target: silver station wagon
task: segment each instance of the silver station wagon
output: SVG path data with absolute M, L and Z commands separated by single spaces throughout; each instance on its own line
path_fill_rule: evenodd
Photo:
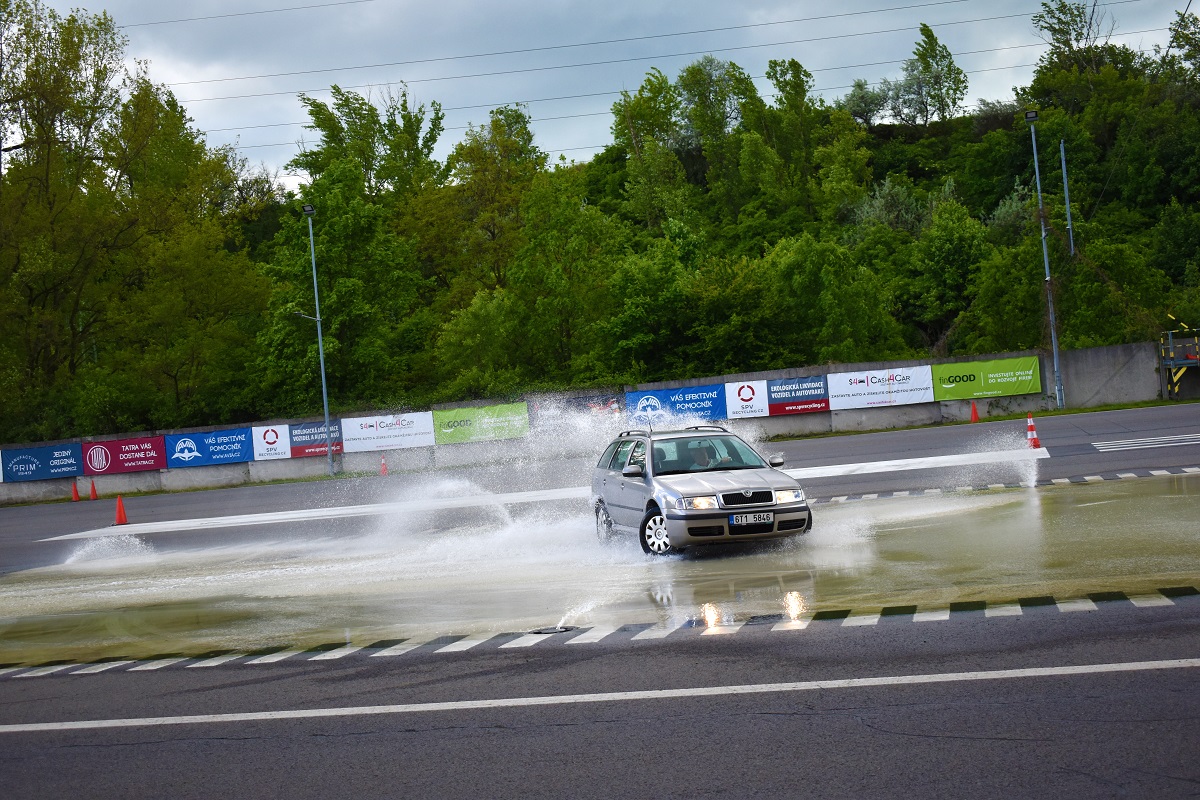
M 766 460 L 742 439 L 719 426 L 698 426 L 676 431 L 629 430 L 621 433 L 607 448 L 594 469 L 591 500 L 595 513 L 597 534 L 603 542 L 620 533 L 636 533 L 644 552 L 663 556 L 692 546 L 772 538 L 806 533 L 812 526 L 812 515 L 799 482 L 777 469 L 784 465 L 781 456 Z

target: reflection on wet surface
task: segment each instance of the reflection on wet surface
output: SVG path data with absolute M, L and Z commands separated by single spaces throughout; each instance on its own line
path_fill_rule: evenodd
M 224 544 L 200 549 L 171 549 L 171 542 L 119 536 L 81 541 L 61 565 L 10 574 L 0 580 L 0 664 L 278 647 L 306 647 L 341 639 L 364 645 L 381 640 L 520 631 L 554 625 L 617 625 L 640 622 L 717 626 L 765 614 L 792 620 L 818 611 L 914 606 L 929 610 L 968 600 L 999 602 L 1040 595 L 1070 597 L 1097 591 L 1137 592 L 1194 583 L 1200 574 L 1200 544 L 1196 528 L 1200 476 L 1189 475 L 1057 487 L 895 498 L 817 506 L 815 529 L 806 536 L 745 550 L 708 550 L 664 560 L 644 556 L 634 540 L 606 546 L 596 541 L 591 518 L 576 504 L 561 504 L 534 514 L 482 509 L 441 519 L 369 519 L 338 526 L 328 534 L 295 539 L 283 525 L 272 530 L 275 540 Z

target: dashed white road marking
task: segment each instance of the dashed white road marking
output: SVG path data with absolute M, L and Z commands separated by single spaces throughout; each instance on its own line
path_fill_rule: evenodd
M 75 664 L 61 664 L 56 665 L 41 667 L 30 670 L 14 677 L 22 678 L 33 677 L 40 677 L 52 674 L 78 665 Z
M 137 666 L 131 667 L 129 671 L 151 671 L 161 669 L 190 659 L 187 657 L 170 657 L 172 658 L 158 659 L 141 663 Z
M 663 701 L 707 697 L 724 697 L 902 686 L 929 685 L 983 681 L 1059 678 L 1197 668 L 1200 664 L 1199 658 L 1169 660 L 1023 668 L 998 670 L 815 680 L 779 683 L 643 690 L 618 692 L 349 707 L 320 708 L 178 716 L 5 724 L 0 725 L 0 733 L 31 733 L 178 725 L 230 723 L 487 710 L 493 709 L 543 707 L 613 702 Z
M 338 648 L 322 652 L 313 656 L 308 660 L 334 660 L 339 659 L 364 649 L 364 646 L 350 645 L 346 645 Z
M 385 657 L 402 655 L 422 646 L 428 642 L 413 640 L 408 640 L 370 654 L 373 657 Z
M 923 611 L 919 611 L 913 614 L 913 622 L 945 621 L 950 619 L 950 608 Z
M 13 667 L 8 667 L 0 668 L 0 675 L 10 674 L 11 673 L 26 669 L 26 667 L 20 666 L 15 666 Z
M 1191 474 L 1200 473 L 1200 467 L 1184 467 L 1182 471 Z
M 1164 476 L 1172 474 L 1172 473 L 1166 470 L 1150 470 L 1149 474 L 1153 476 Z
M 118 660 L 93 664 L 69 673 L 73 675 L 96 674 L 105 671 L 134 663 L 132 660 Z
M 1023 609 L 1019 603 L 1007 603 L 1009 604 L 989 605 L 985 607 L 985 616 L 989 617 L 1012 616 L 1019 616 L 1023 614 Z
M 542 634 L 529 633 L 500 645 L 501 648 L 519 648 L 530 647 L 543 642 L 550 638 L 550 635 Z
M 474 634 L 438 648 L 435 652 L 439 653 L 460 652 L 470 649 L 493 638 L 495 634 L 491 633 L 484 634 Z
M 206 668 L 221 665 L 233 660 L 244 657 L 245 653 L 233 653 L 213 657 L 206 659 L 187 665 L 187 668 Z
M 617 631 L 620 626 L 610 625 L 599 625 L 593 627 L 587 631 L 576 636 L 567 641 L 567 644 L 584 644 L 597 642 Z
M 734 623 L 714 625 L 703 630 L 701 635 L 724 635 L 737 633 L 745 624 L 745 622 L 734 622 Z
M 262 664 L 275 663 L 300 654 L 304 652 L 300 650 L 288 650 L 283 650 L 263 655 L 247 661 L 246 664 Z
M 1105 479 L 1101 476 L 1085 476 L 1081 479 L 1087 482 L 1101 482 Z
M 1117 476 L 1119 478 L 1126 479 L 1137 478 L 1138 476 L 1133 473 L 1118 473 Z
M 680 628 L 686 623 L 687 619 L 680 619 L 659 624 L 641 631 L 633 636 L 631 640 L 644 640 L 661 639 L 666 637 Z
M 1058 609 L 1062 612 L 1096 611 L 1097 607 L 1094 601 L 1089 598 L 1075 598 L 1067 600 L 1061 600 L 1056 602 Z
M 773 625 L 771 631 L 782 631 L 803 630 L 807 628 L 813 618 L 813 614 L 807 614 L 794 619 L 785 620 Z
M 880 620 L 881 614 L 877 612 L 876 613 L 858 614 L 852 614 L 842 620 L 841 627 L 848 627 L 871 626 L 878 624 Z
M 1153 594 L 1135 595 L 1127 597 L 1131 603 L 1138 607 L 1156 607 L 1171 606 L 1175 605 L 1173 600 L 1159 593 L 1151 593 Z
M 1070 485 L 1071 481 L 1067 478 L 1055 478 L 1050 481 L 1056 485 Z

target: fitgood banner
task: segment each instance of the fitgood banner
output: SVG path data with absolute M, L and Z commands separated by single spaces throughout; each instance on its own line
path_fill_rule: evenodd
M 253 460 L 254 454 L 251 428 L 238 428 L 202 433 L 180 434 L 169 434 L 164 437 L 167 455 L 167 464 L 169 468 L 184 467 L 209 466 L 218 464 L 247 462 Z
M 930 366 L 913 367 L 846 373 L 836 373 L 827 376 L 829 392 L 830 410 L 854 409 L 934 402 L 932 372 Z
M 78 476 L 83 474 L 83 461 L 82 446 L 76 442 L 66 444 L 7 450 L 0 454 L 0 462 L 3 466 L 1 479 L 6 482 L 29 481 Z
M 526 402 L 501 405 L 438 410 L 432 411 L 436 444 L 477 442 L 520 438 L 526 436 L 530 431 L 528 406 Z
M 935 400 L 967 400 L 981 398 L 1038 393 L 1042 392 L 1039 357 L 1034 356 L 1005 359 L 933 365 L 932 370 L 934 385 Z
M 85 475 L 123 474 L 133 472 L 167 469 L 164 436 L 155 436 L 82 444 L 82 451 Z
M 344 451 L 350 453 L 433 446 L 435 442 L 433 416 L 432 412 L 401 414 L 341 419 L 341 429 Z

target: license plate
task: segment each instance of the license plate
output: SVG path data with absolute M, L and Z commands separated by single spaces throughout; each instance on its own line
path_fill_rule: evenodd
M 758 513 L 735 514 L 729 516 L 730 525 L 737 526 L 741 525 L 768 524 L 774 522 L 773 512 L 760 512 Z

